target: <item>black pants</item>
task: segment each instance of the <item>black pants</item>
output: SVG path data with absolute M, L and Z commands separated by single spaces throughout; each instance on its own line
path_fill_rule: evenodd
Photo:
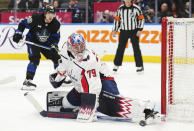
M 58 61 L 60 58 L 60 56 L 59 56 L 57 51 L 55 50 L 49 50 L 45 49 L 35 46 L 31 45 L 27 45 L 28 55 L 30 62 L 27 67 L 26 79 L 30 79 L 33 80 L 36 70 L 36 69 L 40 62 L 41 54 L 42 53 L 46 58 L 51 60 L 53 62 L 54 66 L 55 69 L 58 65 L 59 64 Z
M 136 36 L 137 32 L 137 30 L 128 31 L 122 30 L 120 32 L 119 43 L 116 53 L 116 55 L 114 61 L 114 65 L 118 66 L 122 65 L 123 57 L 127 42 L 130 37 L 131 40 L 134 53 L 135 60 L 136 64 L 136 67 L 143 67 L 143 63 L 141 51 L 139 45 L 139 37 Z

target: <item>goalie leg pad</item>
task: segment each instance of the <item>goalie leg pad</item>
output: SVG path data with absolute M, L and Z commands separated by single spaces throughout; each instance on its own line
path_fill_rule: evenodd
M 101 91 L 99 98 L 99 105 L 97 109 L 98 111 L 109 116 L 115 117 L 119 117 L 119 115 L 117 113 L 120 109 L 118 101 L 118 97 L 115 96 L 115 95 L 108 93 L 104 91 Z
M 92 122 L 94 120 L 94 116 L 96 109 L 96 94 L 85 93 L 81 93 L 81 105 L 78 113 L 77 120 L 77 121 L 84 122 Z
M 99 97 L 99 108 L 98 106 L 97 110 L 102 113 L 113 117 L 117 117 L 130 118 L 135 121 L 138 119 L 137 122 L 140 119 L 144 118 L 144 116 L 145 116 L 143 112 L 145 107 L 141 102 L 140 100 L 127 98 L 122 97 L 118 96 L 102 91 Z

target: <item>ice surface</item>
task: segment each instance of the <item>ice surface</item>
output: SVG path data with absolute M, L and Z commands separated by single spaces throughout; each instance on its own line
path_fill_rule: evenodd
M 16 76 L 17 80 L 8 84 L 0 85 L 0 131 L 60 131 L 76 131 L 80 130 L 89 131 L 103 131 L 107 130 L 114 131 L 184 131 L 194 131 L 194 124 L 189 123 L 167 122 L 159 124 L 155 124 L 144 127 L 140 127 L 138 124 L 122 122 L 100 121 L 92 123 L 80 123 L 73 120 L 62 119 L 52 118 L 44 118 L 40 116 L 29 102 L 25 99 L 23 95 L 26 91 L 21 91 L 20 89 L 25 78 L 27 63 L 28 65 L 28 61 L 12 61 L 0 60 L 0 80 L 10 76 Z M 115 78 L 117 82 L 120 93 L 124 96 L 135 98 L 146 99 L 150 99 L 156 103 L 156 107 L 160 112 L 160 77 L 160 70 L 161 68 L 159 64 L 144 63 L 145 71 L 143 75 L 136 74 L 136 69 L 134 63 L 123 63 L 123 65 L 119 70 Z M 38 87 L 36 91 L 32 92 L 34 96 L 38 101 L 45 109 L 46 97 L 46 92 L 54 90 L 50 85 L 48 75 L 53 72 L 53 66 L 52 62 L 48 61 L 41 61 L 36 73 L 34 80 Z M 113 62 L 107 62 L 111 69 L 113 66 Z

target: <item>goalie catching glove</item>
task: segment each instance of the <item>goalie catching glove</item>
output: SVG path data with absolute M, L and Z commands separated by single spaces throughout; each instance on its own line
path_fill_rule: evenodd
M 51 74 L 50 73 L 49 78 L 50 82 L 53 87 L 56 88 L 60 87 L 63 83 L 68 84 L 72 83 L 71 80 L 67 80 L 67 76 L 66 75 L 59 72 Z

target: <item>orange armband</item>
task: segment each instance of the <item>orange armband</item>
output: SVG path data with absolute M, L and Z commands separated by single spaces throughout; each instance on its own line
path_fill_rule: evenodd
M 120 18 L 117 16 L 115 16 L 115 20 L 119 21 L 120 23 Z
M 138 16 L 138 20 L 140 20 L 144 19 L 144 15 L 142 14 Z

